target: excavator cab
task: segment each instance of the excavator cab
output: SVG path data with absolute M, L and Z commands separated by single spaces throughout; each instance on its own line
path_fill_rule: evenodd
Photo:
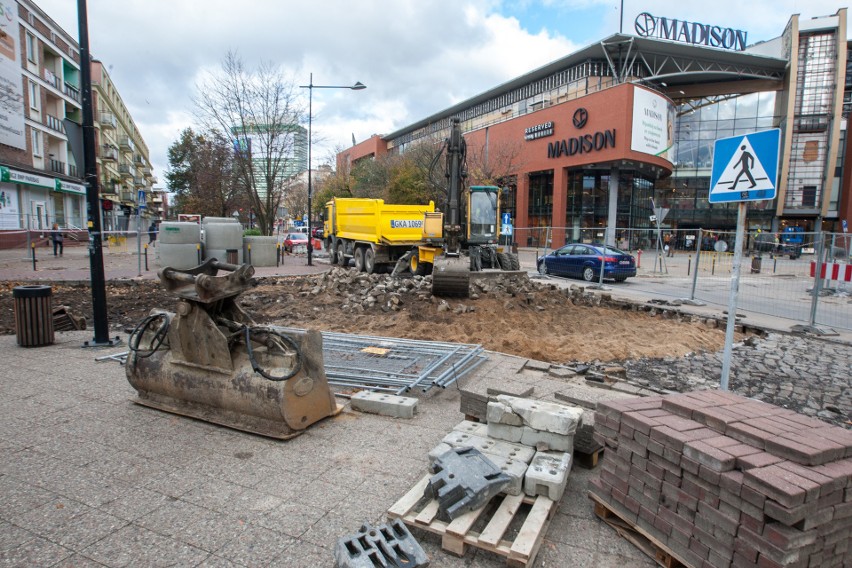
M 468 194 L 468 212 L 467 241 L 468 245 L 487 245 L 497 243 L 499 238 L 499 188 L 494 186 L 470 186 Z

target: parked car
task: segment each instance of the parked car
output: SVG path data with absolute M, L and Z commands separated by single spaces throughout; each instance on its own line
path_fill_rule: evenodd
M 636 276 L 636 262 L 633 256 L 619 249 L 595 244 L 570 243 L 545 255 L 538 258 L 537 265 L 539 273 L 581 278 L 587 281 L 594 281 L 599 279 L 603 259 L 603 274 L 605 279 L 612 279 L 621 282 L 630 277 Z
M 313 226 L 312 231 L 314 238 L 321 239 L 325 238 L 324 237 L 324 229 L 322 226 L 314 227 Z
M 283 242 L 284 250 L 287 252 L 294 252 L 294 249 L 298 247 L 304 247 L 305 252 L 307 250 L 308 242 L 308 238 L 306 234 L 297 232 L 291 232 L 286 235 Z

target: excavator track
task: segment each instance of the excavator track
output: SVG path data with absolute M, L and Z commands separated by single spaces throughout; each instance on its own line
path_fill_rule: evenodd
M 469 263 L 469 259 L 465 257 L 455 258 L 436 259 L 433 267 L 432 276 L 432 293 L 436 296 L 444 296 L 469 297 L 470 270 Z

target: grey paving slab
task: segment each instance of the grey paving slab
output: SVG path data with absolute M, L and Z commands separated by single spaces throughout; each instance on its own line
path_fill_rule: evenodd
M 225 558 L 239 565 L 252 567 L 259 566 L 267 566 L 289 546 L 293 543 L 294 539 L 280 532 L 267 529 L 263 527 L 250 525 L 217 551 L 217 555 Z
M 0 551 L 0 565 L 7 566 L 52 566 L 74 554 L 71 550 L 40 537 L 35 537 L 15 547 Z
M 180 541 L 160 535 L 145 528 L 133 524 L 129 524 L 85 549 L 81 554 L 106 566 L 117 568 L 128 566 L 147 566 L 154 567 L 177 566 L 194 566 L 208 557 L 207 552 Z

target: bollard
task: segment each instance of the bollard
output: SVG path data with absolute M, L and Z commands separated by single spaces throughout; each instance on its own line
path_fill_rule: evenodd
M 691 272 L 691 255 L 688 256 L 688 260 L 687 275 L 689 276 Z
M 49 345 L 54 343 L 54 334 L 52 304 L 52 287 L 43 285 L 26 285 L 13 288 L 14 307 L 16 327 L 17 344 L 23 347 L 31 347 Z
M 642 251 L 643 250 L 639 249 L 637 251 L 637 269 L 641 268 L 641 259 Z
M 145 270 L 147 271 L 149 270 L 148 263 L 148 244 L 144 244 L 144 254 Z
M 247 254 L 248 258 L 246 259 L 246 263 L 249 264 L 251 264 L 251 244 L 247 244 Z
M 774 257 L 773 268 L 773 274 L 776 273 L 777 265 L 777 257 Z
M 197 245 L 196 243 L 197 255 L 197 261 L 199 265 L 203 262 L 202 261 L 201 245 L 199 242 Z
M 280 266 L 281 256 L 281 247 L 280 243 L 276 243 L 276 267 Z
M 716 256 L 714 253 L 712 257 L 711 268 L 711 275 L 713 275 L 715 274 L 715 270 Z
M 36 253 L 35 242 L 31 243 L 32 253 L 32 259 L 33 271 L 37 271 L 36 264 L 37 262 L 36 257 Z

